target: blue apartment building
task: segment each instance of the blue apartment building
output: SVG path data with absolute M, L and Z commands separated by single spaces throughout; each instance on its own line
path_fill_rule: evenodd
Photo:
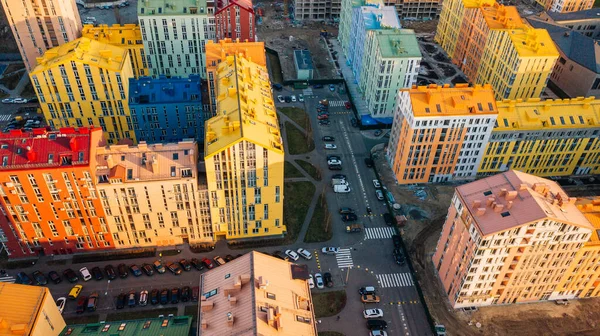
M 137 141 L 144 141 L 148 143 L 175 142 L 188 138 L 193 138 L 199 143 L 204 143 L 204 122 L 206 117 L 201 98 L 201 80 L 199 75 L 191 75 L 187 78 L 159 76 L 159 78 L 143 77 L 136 79 L 130 79 L 129 92 L 129 106 Z

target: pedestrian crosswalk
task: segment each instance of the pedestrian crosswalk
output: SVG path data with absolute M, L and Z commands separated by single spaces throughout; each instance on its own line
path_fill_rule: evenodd
M 330 101 L 329 104 L 330 107 L 340 107 L 345 106 L 345 101 Z
M 339 268 L 350 268 L 354 266 L 352 257 L 351 253 L 351 249 L 347 248 L 343 249 L 339 249 L 338 254 L 337 252 L 336 257 L 337 263 Z
M 14 283 L 17 280 L 12 276 L 3 276 L 5 277 L 0 277 L 0 282 Z
M 0 115 L 0 122 L 4 122 L 8 121 L 12 119 L 12 115 L 10 114 L 6 114 L 4 115 Z
M 401 287 L 405 287 L 414 286 L 414 282 L 410 273 L 395 273 L 393 274 L 380 274 L 376 275 L 379 285 L 379 287 L 384 288 Z
M 365 234 L 364 239 L 385 239 L 390 238 L 396 233 L 393 227 L 378 227 L 374 228 L 365 228 Z

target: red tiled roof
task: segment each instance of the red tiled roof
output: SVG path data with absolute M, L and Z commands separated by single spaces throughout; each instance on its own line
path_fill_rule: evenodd
M 62 128 L 57 132 L 44 129 L 35 129 L 30 132 L 24 132 L 21 130 L 12 130 L 8 133 L 0 133 L 0 170 L 4 171 L 25 169 L 46 168 L 66 166 L 84 166 L 89 164 L 90 148 L 90 133 L 94 131 L 99 131 L 99 128 Z

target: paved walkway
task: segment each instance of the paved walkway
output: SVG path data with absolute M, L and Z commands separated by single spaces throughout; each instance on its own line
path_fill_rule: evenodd
M 350 96 L 352 97 L 352 101 L 357 111 L 359 116 L 361 115 L 370 114 L 368 108 L 359 91 L 358 85 L 352 70 L 348 64 L 342 48 L 338 40 L 334 39 L 330 39 L 333 48 L 337 53 L 339 66 L 348 87 Z
M 1 84 L 0 85 L 0 90 L 1 90 L 7 94 L 12 98 L 15 98 L 20 97 L 21 92 L 23 91 L 26 85 L 30 82 L 29 78 L 28 73 L 25 69 L 24 69 L 16 71 L 17 72 L 23 72 L 23 74 L 19 82 L 16 87 L 12 90 L 8 89 L 5 85 Z M 1 78 L 5 76 L 0 77 Z

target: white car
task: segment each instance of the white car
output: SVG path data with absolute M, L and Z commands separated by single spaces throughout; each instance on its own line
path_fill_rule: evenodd
M 323 247 L 321 251 L 322 251 L 323 254 L 334 254 L 334 255 L 338 253 L 339 252 L 339 248 L 337 247 Z
M 81 275 L 82 275 L 84 281 L 88 281 L 92 279 L 92 275 L 91 274 L 87 268 L 88 267 L 84 267 L 79 270 Z
M 332 159 L 327 161 L 328 165 L 341 165 L 342 163 L 342 161 L 340 160 Z
M 334 144 L 326 143 L 328 144 L 324 144 L 324 148 L 327 149 L 334 150 L 332 149 L 337 149 L 337 146 Z
M 312 254 L 308 251 L 302 248 L 298 248 L 296 252 L 304 258 L 308 260 L 312 259 Z
M 139 305 L 142 306 L 146 306 L 148 301 L 148 291 L 146 290 L 144 290 L 140 292 L 139 301 Z
M 317 288 L 322 289 L 324 288 L 324 284 L 322 275 L 320 273 L 316 273 L 315 275 L 315 279 Z
M 291 98 L 292 103 L 293 102 L 297 102 L 297 99 L 295 95 L 292 95 Z
M 285 253 L 288 257 L 294 261 L 297 261 L 299 259 L 299 255 L 295 252 L 291 250 L 286 250 Z
M 16 103 L 20 104 L 23 103 L 27 103 L 28 101 L 27 99 L 23 98 L 15 98 L 13 102 Z
M 313 289 L 315 286 L 314 279 L 312 274 L 310 274 L 309 277 L 309 279 L 307 279 L 308 284 L 310 289 Z
M 370 336 L 387 336 L 387 332 L 382 330 L 373 330 L 370 332 Z
M 65 298 L 67 297 L 61 297 L 57 299 L 56 302 L 57 307 L 61 314 L 62 314 L 63 311 L 65 307 L 67 299 Z
M 280 103 L 284 103 L 285 101 L 282 95 L 278 95 L 277 98 L 277 99 L 279 102 Z
M 374 318 L 379 318 L 383 317 L 383 311 L 380 309 L 368 309 L 363 312 L 363 315 L 365 319 Z
M 380 190 L 376 190 L 376 196 L 378 200 L 382 201 L 384 200 L 384 196 L 382 191 Z
M 14 103 L 14 99 L 10 98 L 4 98 L 6 99 L 2 99 L 2 103 Z
M 375 188 L 381 188 L 381 185 L 379 181 L 375 179 L 372 181 Z
M 299 94 L 298 99 L 299 102 L 304 102 L 304 99 L 303 94 Z

